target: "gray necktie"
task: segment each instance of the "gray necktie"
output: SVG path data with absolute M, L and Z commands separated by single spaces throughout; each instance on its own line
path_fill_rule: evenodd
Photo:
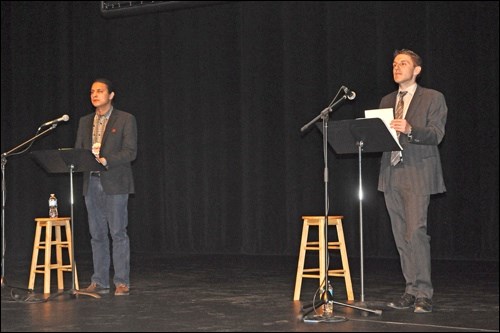
M 396 108 L 395 115 L 395 119 L 402 119 L 403 117 L 404 103 L 404 97 L 407 93 L 407 91 L 401 91 L 399 94 L 399 100 Z M 398 164 L 401 160 L 402 159 L 401 155 L 401 151 L 392 151 L 391 154 L 391 165 L 394 166 Z M 399 139 L 400 132 L 397 133 Z

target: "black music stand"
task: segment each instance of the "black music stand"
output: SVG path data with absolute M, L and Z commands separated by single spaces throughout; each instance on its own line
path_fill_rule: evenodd
M 43 150 L 31 152 L 32 155 L 37 163 L 48 173 L 70 173 L 71 217 L 71 231 L 72 245 L 71 249 L 72 265 L 72 288 L 70 292 L 73 296 L 80 294 L 91 296 L 96 298 L 100 298 L 100 295 L 93 293 L 76 290 L 75 271 L 75 261 L 74 250 L 75 246 L 74 239 L 74 220 L 73 207 L 74 203 L 73 182 L 73 172 L 96 171 L 103 171 L 107 169 L 104 166 L 98 162 L 90 150 L 83 149 L 61 148 L 54 150 Z
M 361 291 L 361 305 L 364 305 L 364 270 L 363 263 L 364 259 L 363 250 L 363 225 L 362 202 L 363 197 L 362 184 L 362 152 L 375 152 L 398 151 L 402 150 L 401 146 L 391 134 L 384 122 L 379 118 L 358 118 L 360 119 L 333 121 L 328 130 L 329 143 L 337 154 L 345 154 L 358 153 L 359 173 L 359 219 L 360 233 Z

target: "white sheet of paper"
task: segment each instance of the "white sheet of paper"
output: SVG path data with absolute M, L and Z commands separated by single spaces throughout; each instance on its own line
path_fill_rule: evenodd
M 393 108 L 386 108 L 382 109 L 379 109 L 365 110 L 365 118 L 379 118 L 382 120 L 393 137 L 395 141 L 401 149 L 402 151 L 403 149 L 399 143 L 399 142 L 396 130 L 390 127 L 390 123 L 394 118 L 393 112 Z

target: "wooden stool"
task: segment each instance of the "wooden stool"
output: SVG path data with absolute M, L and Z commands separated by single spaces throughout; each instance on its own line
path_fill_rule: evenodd
M 58 289 L 63 291 L 64 287 L 63 272 L 72 272 L 72 242 L 70 221 L 71 219 L 67 217 L 59 217 L 57 218 L 35 218 L 36 224 L 36 228 L 31 266 L 28 289 L 33 290 L 34 288 L 36 273 L 44 274 L 44 294 L 50 294 L 51 269 L 57 269 Z M 63 264 L 63 248 L 68 249 L 69 264 Z M 44 257 L 44 262 L 38 265 L 38 255 L 40 249 L 45 250 Z M 56 263 L 52 264 L 52 246 L 55 246 L 56 252 Z M 65 227 L 66 237 L 66 241 L 63 241 L 61 235 L 61 227 Z M 75 265 L 75 286 L 78 291 L 79 288 Z M 42 232 L 42 228 L 45 228 L 45 241 L 41 240 Z M 52 236 L 53 228 L 55 228 L 55 240 Z
M 325 241 L 324 216 L 302 216 L 303 222 L 302 236 L 299 256 L 294 295 L 294 300 L 299 300 L 301 291 L 302 281 L 303 278 L 319 278 L 320 288 L 325 285 L 324 276 L 325 278 Z M 342 269 L 328 269 L 328 276 L 343 277 L 345 282 L 348 300 L 354 300 L 354 298 L 346 248 L 342 224 L 342 220 L 343 216 L 328 216 L 328 226 L 336 226 L 338 241 L 328 241 L 328 250 L 340 250 L 342 265 Z M 305 258 L 307 250 L 319 251 L 319 268 L 304 268 Z M 309 226 L 314 226 L 318 227 L 319 233 L 319 237 L 318 241 L 308 241 Z

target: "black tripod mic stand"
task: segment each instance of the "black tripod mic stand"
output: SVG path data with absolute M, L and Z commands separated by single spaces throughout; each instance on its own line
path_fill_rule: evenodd
M 56 122 L 52 126 L 43 131 L 39 133 L 40 127 L 37 132 L 37 134 L 30 139 L 24 142 L 10 150 L 1 154 L 2 190 L 1 188 L 2 196 L 1 226 L 2 239 L 2 243 L 1 274 L 1 284 L 2 290 L 6 284 L 5 275 L 5 254 L 6 250 L 5 237 L 5 218 L 6 196 L 6 189 L 5 172 L 7 161 L 7 156 L 21 154 L 28 150 L 32 143 L 39 137 L 58 127 Z M 17 150 L 23 147 L 31 142 L 31 144 L 25 150 L 16 153 Z
M 338 94 L 343 88 L 342 86 L 339 91 L 328 107 L 321 111 L 319 115 L 317 116 L 307 124 L 301 128 L 302 133 L 311 125 L 321 118 L 323 123 L 323 137 L 324 169 L 324 219 L 325 257 L 319 260 L 324 260 L 325 270 L 323 280 L 320 284 L 321 292 L 321 299 L 319 306 L 323 305 L 323 315 L 316 315 L 312 318 L 303 318 L 304 321 L 313 322 L 336 322 L 345 321 L 346 317 L 334 316 L 332 311 L 328 307 L 334 305 L 328 303 L 333 301 L 333 297 L 328 290 L 329 283 L 328 278 L 329 257 L 328 248 L 328 222 L 329 208 L 328 185 L 328 160 L 327 156 L 328 152 L 327 128 L 328 128 L 329 113 L 332 112 L 333 108 L 339 104 L 348 97 L 346 95 L 342 96 L 339 100 L 335 101 Z M 316 309 L 313 305 L 313 308 L 310 312 Z

